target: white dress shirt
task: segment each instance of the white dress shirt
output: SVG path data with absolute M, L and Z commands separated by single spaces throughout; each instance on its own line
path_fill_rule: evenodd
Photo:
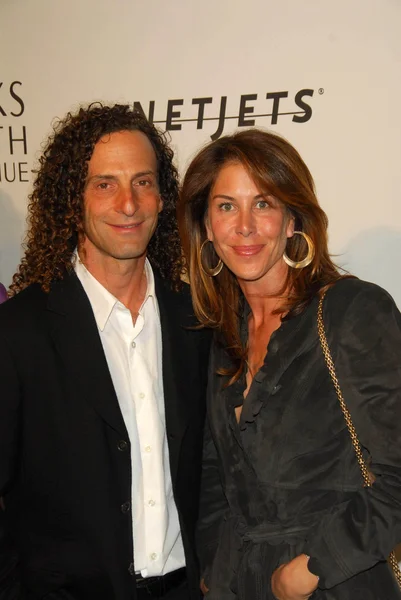
M 173 496 L 165 422 L 162 368 L 162 337 L 159 310 L 155 292 L 154 277 L 150 263 L 146 259 L 145 268 L 147 287 L 145 297 L 134 324 L 129 310 L 94 278 L 79 259 L 78 254 L 75 266 L 76 273 L 91 303 L 114 386 L 131 445 L 132 481 L 132 495 L 131 500 L 135 571 L 145 577 L 162 575 L 185 566 L 185 560 L 177 510 Z

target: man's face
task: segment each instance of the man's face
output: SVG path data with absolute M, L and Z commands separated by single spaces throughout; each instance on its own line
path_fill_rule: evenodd
M 94 147 L 94 151 L 88 165 L 88 173 L 84 196 L 84 219 L 83 224 L 85 236 L 80 247 L 84 251 L 85 259 L 92 263 L 106 260 L 110 257 L 119 261 L 144 258 L 148 244 L 155 230 L 163 203 L 160 197 L 157 176 L 157 159 L 153 148 L 147 137 L 139 131 L 122 131 L 105 135 Z

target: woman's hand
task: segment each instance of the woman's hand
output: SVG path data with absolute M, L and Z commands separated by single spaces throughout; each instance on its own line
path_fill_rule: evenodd
M 318 584 L 319 578 L 308 570 L 307 566 L 309 559 L 308 555 L 302 554 L 287 563 L 279 566 L 273 573 L 271 580 L 271 584 L 273 595 L 279 600 L 307 600 L 316 589 Z
M 206 586 L 205 583 L 204 578 L 202 578 L 200 582 L 200 588 L 202 592 L 203 595 L 205 595 L 207 594 L 209 590 Z

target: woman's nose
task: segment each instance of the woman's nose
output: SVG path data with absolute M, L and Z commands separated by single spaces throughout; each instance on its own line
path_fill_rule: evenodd
M 253 216 L 251 211 L 241 211 L 238 216 L 237 231 L 240 234 L 246 237 L 253 233 L 255 229 L 255 225 Z

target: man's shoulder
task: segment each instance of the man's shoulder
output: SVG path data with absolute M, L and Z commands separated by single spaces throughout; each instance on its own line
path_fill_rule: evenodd
M 48 309 L 63 313 L 68 311 L 69 306 L 73 303 L 76 306 L 82 298 L 85 298 L 85 293 L 77 278 L 73 275 L 69 274 L 59 280 L 55 280 L 52 284 L 49 292 L 44 291 L 39 283 L 35 283 L 31 284 L 4 303 L 0 305 L 0 333 L 5 331 L 14 330 L 16 323 L 20 330 L 30 325 L 38 323 L 40 314 Z
M 200 323 L 195 314 L 192 302 L 189 283 L 183 282 L 178 291 L 172 289 L 168 282 L 155 275 L 155 285 L 156 295 L 160 310 L 167 318 L 161 321 L 163 326 L 167 319 L 169 324 L 172 322 L 182 330 L 184 330 L 194 339 L 200 341 L 205 339 L 210 344 L 211 332 L 208 328 L 199 327 Z
M 10 298 L 0 306 L 0 319 L 2 320 L 16 316 L 20 316 L 24 314 L 30 313 L 36 309 L 44 306 L 46 302 L 47 294 L 44 292 L 39 284 L 32 284 L 14 296 Z
M 154 269 L 155 290 L 158 301 L 164 301 L 166 304 L 176 308 L 192 308 L 192 304 L 189 284 L 183 281 L 178 290 L 173 288 L 172 284 L 159 275 L 157 271 Z
M 39 285 L 33 284 L 9 299 L 4 303 L 0 305 L 0 337 L 4 340 L 20 345 L 28 337 L 32 338 L 34 332 L 37 328 L 37 324 L 40 320 L 40 315 L 45 307 L 47 294 L 43 291 Z

